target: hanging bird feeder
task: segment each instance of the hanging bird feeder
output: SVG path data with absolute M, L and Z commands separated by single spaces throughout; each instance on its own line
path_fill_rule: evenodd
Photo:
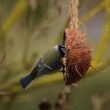
M 91 61 L 91 49 L 85 35 L 85 33 L 79 31 L 78 28 L 78 0 L 70 0 L 70 24 L 68 29 L 65 29 L 66 38 L 65 45 L 66 51 L 65 55 L 63 59 L 63 62 L 65 66 L 64 71 L 64 80 L 66 85 L 74 84 L 75 83 L 79 81 L 85 76 L 88 69 L 90 65 Z

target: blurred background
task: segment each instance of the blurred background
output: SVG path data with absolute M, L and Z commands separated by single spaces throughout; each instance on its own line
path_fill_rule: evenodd
M 50 75 L 44 76 L 34 81 L 27 90 L 23 91 L 19 84 L 19 79 L 29 73 L 37 61 L 38 58 L 50 48 L 56 44 L 62 41 L 64 29 L 68 27 L 69 21 L 69 0 L 8 0 L 0 0 L 0 110 L 110 110 L 110 0 L 79 0 L 79 26 L 82 31 L 85 32 L 92 48 L 92 69 L 91 67 L 87 74 L 87 77 L 80 82 L 78 87 L 74 86 L 70 88 L 65 87 L 62 73 L 60 72 Z M 43 109 L 41 108 L 46 107 Z

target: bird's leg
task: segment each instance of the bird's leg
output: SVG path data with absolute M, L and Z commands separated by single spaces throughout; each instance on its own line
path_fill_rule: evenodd
M 63 71 L 65 77 L 69 77 L 69 74 L 67 73 L 65 65 L 66 65 L 66 58 L 64 56 L 63 61 L 63 69 L 64 73 Z

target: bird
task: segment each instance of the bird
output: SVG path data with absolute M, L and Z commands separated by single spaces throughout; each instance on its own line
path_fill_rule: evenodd
M 56 45 L 50 49 L 45 53 L 43 53 L 45 54 L 41 56 L 37 62 L 37 63 L 30 73 L 30 74 L 27 75 L 20 79 L 20 85 L 21 85 L 23 89 L 27 88 L 30 83 L 35 79 L 40 76 L 56 72 L 61 70 L 64 71 L 62 70 L 64 67 L 62 60 L 63 56 L 64 58 L 65 52 L 65 42 L 66 38 L 65 33 L 64 31 L 63 39 L 64 40 L 60 43 Z

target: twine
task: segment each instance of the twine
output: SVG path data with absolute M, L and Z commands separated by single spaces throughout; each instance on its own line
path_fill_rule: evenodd
M 78 0 L 69 0 L 70 2 L 70 23 L 69 28 L 71 29 L 76 28 L 74 29 L 78 28 L 78 4 L 79 4 Z

